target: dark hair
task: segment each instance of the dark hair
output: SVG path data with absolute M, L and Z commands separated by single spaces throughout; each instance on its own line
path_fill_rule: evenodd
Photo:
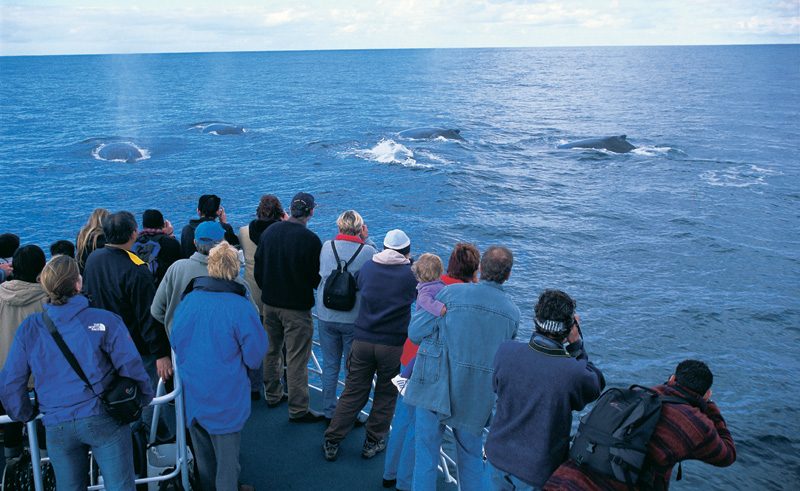
M 159 210 L 155 209 L 148 209 L 143 212 L 142 219 L 142 227 L 146 229 L 162 229 L 165 225 L 164 218 L 162 214 Z
M 400 254 L 405 256 L 409 254 L 410 254 L 411 249 L 411 245 L 409 243 L 409 245 L 401 249 L 393 249 L 384 246 L 384 249 L 389 249 L 394 250 Z
M 73 243 L 67 240 L 58 240 L 50 245 L 50 252 L 51 256 L 64 255 L 75 258 L 75 247 Z
M 17 249 L 13 256 L 13 278 L 19 280 L 30 283 L 35 283 L 39 275 L 43 269 L 46 263 L 45 255 L 42 249 L 35 245 L 26 245 Z
M 261 197 L 256 212 L 257 219 L 262 220 L 279 220 L 283 217 L 284 211 L 280 201 L 276 196 L 268 194 Z
M 211 218 L 215 218 L 217 213 L 219 210 L 221 202 L 221 198 L 213 194 L 209 194 L 207 195 L 203 195 L 199 198 L 197 208 L 203 217 Z
M 535 320 L 544 321 L 551 321 L 563 323 L 565 328 L 564 331 L 556 333 L 552 332 L 542 332 L 537 324 L 536 331 L 562 342 L 568 335 L 574 323 L 574 317 L 576 305 L 576 301 L 566 293 L 560 290 L 552 289 L 547 289 L 540 295 L 534 310 Z
M 501 246 L 490 246 L 484 253 L 481 259 L 480 265 L 481 273 L 481 279 L 496 282 L 501 284 L 507 280 L 510 274 L 513 264 L 513 254 L 508 248 Z
M 20 245 L 20 240 L 18 236 L 12 233 L 5 233 L 0 235 L 0 258 L 5 258 L 12 257 Z
M 313 208 L 307 206 L 302 203 L 293 202 L 290 208 L 290 213 L 293 218 L 297 218 L 299 219 L 307 217 L 311 215 Z
M 102 224 L 105 237 L 107 243 L 116 245 L 123 244 L 129 241 L 132 235 L 137 229 L 137 225 L 136 220 L 133 214 L 127 211 L 121 211 L 111 214 L 104 218 Z
M 468 243 L 457 243 L 454 248 L 450 256 L 447 268 L 447 275 L 452 278 L 467 282 L 472 280 L 480 265 L 480 253 L 478 249 L 475 245 Z
M 713 375 L 709 368 L 704 362 L 690 359 L 680 362 L 677 366 L 675 372 L 675 379 L 678 384 L 693 391 L 701 396 L 709 390 L 713 383 Z

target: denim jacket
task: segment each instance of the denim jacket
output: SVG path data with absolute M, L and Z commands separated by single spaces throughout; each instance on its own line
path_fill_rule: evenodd
M 520 311 L 497 282 L 482 281 L 477 284 L 459 284 L 447 286 L 435 297 L 448 307 L 445 316 L 437 318 L 423 310 L 415 313 L 409 327 L 409 338 L 420 345 L 414 371 L 406 390 L 405 401 L 409 404 L 430 410 L 438 414 L 441 423 L 480 435 L 489 421 L 495 399 L 492 388 L 493 362 L 496 351 L 501 343 L 515 337 L 519 326 Z

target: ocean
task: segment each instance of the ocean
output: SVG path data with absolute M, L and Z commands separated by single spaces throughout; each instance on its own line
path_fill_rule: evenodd
M 507 290 L 523 312 L 522 340 L 531 334 L 533 305 L 543 288 L 562 288 L 577 300 L 588 352 L 613 386 L 663 383 L 681 359 L 704 359 L 714 372 L 713 395 L 736 440 L 739 460 L 726 470 L 690 461 L 675 489 L 796 489 L 800 483 L 800 156 L 800 45 L 761 46 L 402 50 L 23 57 L 0 57 L 0 182 L 1 232 L 12 232 L 44 248 L 57 239 L 73 239 L 95 206 L 140 213 L 158 207 L 178 230 L 194 216 L 198 195 L 217 193 L 235 229 L 251 221 L 261 194 L 275 193 L 286 205 L 298 190 L 313 193 L 320 204 L 309 226 L 324 240 L 334 236 L 337 214 L 352 207 L 362 213 L 376 242 L 391 228 L 403 228 L 411 238 L 413 255 L 434 251 L 445 259 L 456 241 L 509 246 L 516 258 Z M 639 148 L 627 154 L 555 147 L 582 138 L 621 134 Z M 142 150 L 142 159 L 131 163 L 100 160 L 98 148 L 112 141 L 129 142 Z M 415 127 L 459 128 L 465 141 L 404 139 L 397 133 Z M 225 121 L 245 127 L 242 135 L 214 135 L 200 131 L 207 121 Z

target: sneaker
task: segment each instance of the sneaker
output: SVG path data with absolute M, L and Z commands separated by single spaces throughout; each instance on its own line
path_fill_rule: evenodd
M 315 414 L 309 410 L 308 412 L 298 417 L 290 417 L 288 422 L 295 423 L 313 423 L 324 422 L 326 418 L 325 419 L 324 415 Z
M 267 401 L 267 404 L 268 408 L 275 408 L 288 401 L 288 396 L 284 393 L 281 398 L 276 402 L 270 403 L 272 402 Z
M 325 440 L 323 444 L 323 448 L 324 454 L 325 459 L 329 461 L 333 461 L 337 459 L 339 447 L 339 443 L 335 443 L 329 440 Z
M 368 439 L 366 439 L 362 451 L 362 457 L 366 459 L 371 459 L 378 453 L 382 452 L 386 447 L 386 440 L 382 439 L 375 441 Z

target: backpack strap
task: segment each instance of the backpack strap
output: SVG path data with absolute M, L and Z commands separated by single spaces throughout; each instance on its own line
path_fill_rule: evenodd
M 341 262 L 342 262 L 337 252 L 335 245 L 335 240 L 331 240 L 331 244 L 338 270 L 341 272 L 347 271 L 348 268 L 356 258 L 364 247 L 364 243 L 359 244 L 359 246 L 355 252 L 349 260 L 342 267 Z
M 341 272 L 341 261 L 337 252 L 335 245 L 335 240 L 331 240 L 331 244 L 332 250 L 336 261 L 337 267 Z
M 94 394 L 97 395 L 94 391 L 92 386 L 77 360 L 72 352 L 66 344 L 58 330 L 46 311 L 42 313 L 43 319 L 51 335 L 62 353 L 72 368 L 79 377 Z
M 344 267 L 345 271 L 349 267 L 359 254 L 363 248 L 365 243 L 361 243 L 355 252 L 350 259 L 345 265 Z

